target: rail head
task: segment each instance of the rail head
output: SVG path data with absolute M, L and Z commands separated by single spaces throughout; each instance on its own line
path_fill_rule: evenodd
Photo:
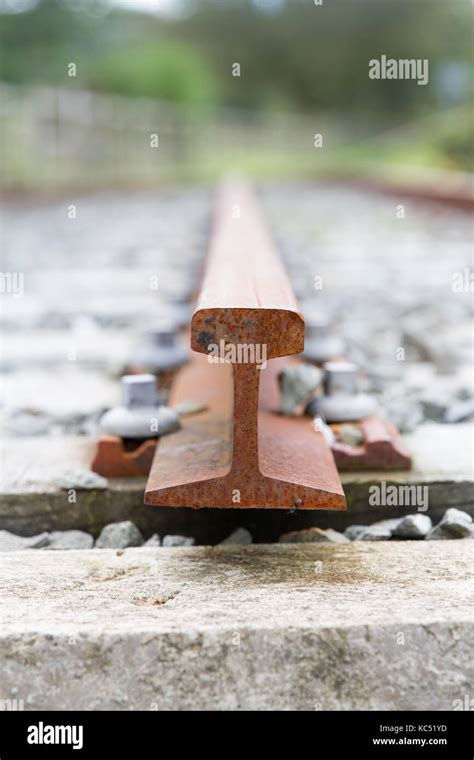
M 225 344 L 265 344 L 268 359 L 302 352 L 304 345 L 304 321 L 276 249 L 268 233 L 251 190 L 245 182 L 225 182 L 219 193 L 205 274 L 191 325 L 191 349 L 207 354 L 210 346 Z

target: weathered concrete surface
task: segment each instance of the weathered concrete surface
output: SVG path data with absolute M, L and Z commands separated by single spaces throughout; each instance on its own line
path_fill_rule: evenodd
M 95 443 L 90 437 L 10 438 L 1 442 L 2 480 L 0 488 L 0 528 L 24 535 L 32 535 L 45 531 L 72 529 L 84 530 L 97 536 L 103 526 L 113 521 L 133 520 L 144 535 L 175 533 L 195 536 L 198 543 L 218 543 L 234 529 L 243 526 L 249 529 L 257 542 L 275 542 L 282 533 L 314 525 L 341 531 L 353 523 L 366 524 L 416 511 L 413 507 L 370 506 L 369 502 L 370 486 L 384 480 L 394 483 L 429 486 L 429 515 L 435 524 L 450 506 L 460 507 L 474 516 L 474 481 L 472 461 L 472 426 L 468 424 L 449 425 L 425 424 L 405 439 L 413 454 L 415 467 L 411 473 L 349 473 L 341 475 L 348 505 L 348 512 L 335 514 L 322 511 L 290 515 L 279 510 L 247 510 L 244 516 L 240 510 L 198 510 L 143 506 L 146 479 L 110 479 L 108 490 L 76 490 L 74 495 L 57 485 L 58 480 L 64 483 L 63 474 L 88 469 L 92 459 Z
M 452 709 L 452 702 L 474 692 L 474 543 L 470 539 L 453 542 L 332 545 L 290 545 L 171 549 L 128 549 L 124 551 L 22 552 L 5 555 L 1 562 L 2 589 L 0 649 L 1 697 L 23 699 L 26 709 L 365 709 Z

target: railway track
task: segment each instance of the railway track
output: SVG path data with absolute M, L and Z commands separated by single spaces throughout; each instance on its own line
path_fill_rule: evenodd
M 404 180 L 381 173 L 369 173 L 356 178 L 347 177 L 341 178 L 341 182 L 361 189 L 378 193 L 430 203 L 441 204 L 469 212 L 474 212 L 474 184 L 472 175 L 460 172 L 430 171 L 424 170 L 423 172 L 419 172 L 417 178 Z
M 312 399 L 305 416 L 281 411 L 280 380 L 287 367 L 296 369 L 306 344 L 304 319 L 251 189 L 243 182 L 226 182 L 218 194 L 208 255 L 190 330 L 190 361 L 178 372 L 169 397 L 170 409 L 160 406 L 152 374 L 132 374 L 121 379 L 125 405 L 110 411 L 102 418 L 102 435 L 91 467 L 105 477 L 149 475 L 144 502 L 151 505 L 202 508 L 275 508 L 293 511 L 310 509 L 345 510 L 346 504 L 338 470 L 402 470 L 411 468 L 411 460 L 394 425 L 373 416 L 371 399 L 357 392 L 357 368 L 331 352 L 324 359 L 319 351 L 313 363 L 323 365 L 324 373 L 309 370 L 324 378 L 324 395 Z M 340 422 L 357 423 L 358 446 L 351 446 L 337 440 Z M 200 409 L 198 414 L 185 414 L 182 425 L 175 410 L 188 406 Z M 163 365 L 168 383 L 173 375 Z M 333 431 L 325 423 L 335 423 Z
M 183 420 L 182 429 L 167 438 L 159 436 L 157 454 L 157 436 L 135 447 L 132 441 L 113 440 L 115 461 L 106 451 L 105 463 L 94 466 L 108 476 L 134 476 L 151 472 L 145 503 L 174 506 L 239 508 L 322 509 L 344 509 L 338 470 L 362 469 L 397 469 L 410 466 L 403 449 L 396 461 L 390 461 L 392 450 L 401 444 L 397 433 L 378 421 L 361 424 L 366 441 L 359 447 L 329 446 L 308 417 L 286 418 L 278 413 L 279 406 L 277 377 L 280 370 L 298 360 L 293 357 L 302 351 L 304 329 L 301 312 L 252 194 L 244 185 L 227 184 L 219 196 L 204 277 L 190 331 L 192 359 L 179 375 L 173 387 L 170 402 L 173 407 L 189 401 L 208 406 L 206 411 Z M 382 443 L 389 454 L 381 459 Z M 128 470 L 123 469 L 124 459 L 128 461 Z
M 326 509 L 345 509 L 345 497 L 332 453 L 321 432 L 316 431 L 308 418 L 287 418 L 278 414 L 278 373 L 288 360 L 284 358 L 302 352 L 304 344 L 304 321 L 283 268 L 250 190 L 242 183 L 227 184 L 219 191 L 206 269 L 191 325 L 191 348 L 197 354 L 179 375 L 170 399 L 172 405 L 191 400 L 207 403 L 207 411 L 189 419 L 179 432 L 159 441 L 145 493 L 145 503 L 170 506 L 237 508 Z M 226 346 L 228 362 L 215 364 L 215 349 Z M 238 358 L 264 355 L 268 362 L 268 367 L 256 361 L 241 362 Z
M 252 192 L 244 183 L 226 183 L 219 192 L 205 272 L 190 328 L 191 362 L 179 373 L 169 400 L 175 409 L 186 403 L 205 404 L 205 412 L 186 420 L 178 432 L 161 440 L 155 452 L 145 495 L 145 504 L 175 506 L 224 508 L 345 509 L 345 501 L 338 470 L 402 470 L 411 468 L 411 461 L 395 426 L 366 412 L 358 417 L 349 412 L 367 399 L 356 392 L 356 367 L 344 362 L 326 364 L 326 387 L 336 385 L 336 397 L 325 396 L 326 407 L 341 408 L 337 385 L 342 385 L 342 402 L 347 416 L 328 421 L 359 421 L 360 445 L 353 447 L 338 442 L 324 424 L 325 414 L 316 426 L 307 416 L 281 415 L 279 376 L 285 368 L 303 360 L 294 357 L 304 350 L 304 319 Z

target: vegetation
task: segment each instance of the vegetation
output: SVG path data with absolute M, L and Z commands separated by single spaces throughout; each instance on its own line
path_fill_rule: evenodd
M 0 80 L 22 85 L 51 84 L 135 97 L 142 96 L 184 107 L 190 115 L 212 120 L 213 107 L 240 108 L 239 123 L 270 123 L 279 114 L 308 116 L 310 124 L 325 120 L 336 127 L 324 149 L 309 156 L 288 144 L 279 149 L 272 144 L 212 145 L 206 154 L 194 155 L 196 175 L 213 174 L 234 161 L 241 169 L 260 174 L 309 173 L 385 161 L 401 165 L 473 169 L 474 120 L 471 106 L 473 74 L 472 0 L 324 0 L 320 7 L 311 0 L 188 0 L 188 13 L 175 18 L 126 11 L 110 0 L 21 0 L 25 11 L 5 13 L 6 0 L 0 0 Z M 384 53 L 387 57 L 429 59 L 429 83 L 422 87 L 413 80 L 371 80 L 368 75 L 368 61 Z M 68 63 L 76 63 L 76 80 L 68 78 Z M 231 75 L 234 63 L 240 63 L 240 77 Z
M 189 13 L 178 20 L 124 11 L 104 0 L 33 0 L 33 7 L 25 13 L 0 14 L 0 32 L 2 43 L 1 78 L 13 82 L 64 81 L 67 61 L 76 61 L 82 82 L 107 91 L 162 97 L 177 102 L 206 102 L 214 96 L 223 104 L 261 109 L 275 106 L 305 111 L 320 109 L 365 114 L 374 119 L 407 117 L 439 104 L 438 70 L 448 61 L 472 67 L 472 3 L 468 0 L 382 0 L 332 0 L 316 7 L 312 0 L 252 0 L 189 0 Z M 368 60 L 383 53 L 398 58 L 429 58 L 431 82 L 423 88 L 410 81 L 376 81 L 368 79 Z M 234 61 L 241 64 L 241 78 L 233 77 L 230 70 Z

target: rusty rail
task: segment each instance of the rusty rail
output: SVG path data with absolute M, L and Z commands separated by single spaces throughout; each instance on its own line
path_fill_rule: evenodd
M 277 375 L 287 356 L 302 352 L 304 344 L 304 322 L 280 261 L 264 225 L 251 192 L 243 183 L 224 185 L 219 195 L 205 274 L 191 326 L 191 347 L 195 353 L 192 362 L 181 371 L 172 390 L 171 404 L 193 400 L 207 403 L 207 411 L 188 419 L 178 433 L 159 441 L 145 495 L 145 503 L 170 506 L 235 508 L 346 509 L 345 498 L 332 454 L 321 434 L 314 430 L 311 420 L 300 418 L 285 418 L 277 414 L 278 400 Z M 268 366 L 259 366 L 256 354 L 268 360 Z M 221 350 L 213 356 L 219 363 L 210 363 L 210 351 Z
M 474 184 L 472 174 L 462 173 L 439 172 L 433 171 L 429 172 L 424 171 L 418 180 L 406 180 L 370 174 L 362 175 L 358 178 L 341 176 L 337 181 L 361 189 L 393 196 L 449 206 L 472 213 L 474 209 Z

